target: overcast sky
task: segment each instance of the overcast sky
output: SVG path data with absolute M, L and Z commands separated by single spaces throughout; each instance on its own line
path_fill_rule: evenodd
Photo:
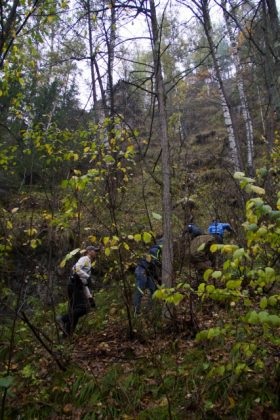
M 79 89 L 79 94 L 81 106 L 90 109 L 92 105 L 92 100 L 90 97 L 90 72 L 88 66 L 79 61 L 78 66 L 82 70 L 82 75 L 78 77 Z M 129 24 L 119 30 L 119 36 L 123 39 L 145 36 L 147 36 L 147 25 L 144 17 L 138 16 L 137 19 L 132 20 Z M 175 3 L 171 1 L 161 0 L 158 2 L 164 5 L 168 4 L 166 11 L 168 14 L 175 11 L 176 17 L 185 22 L 189 21 L 191 14 L 189 10 L 185 7 L 180 6 L 180 11 L 176 10 L 179 6 L 174 7 Z M 137 41 L 138 46 L 142 49 L 146 46 L 148 49 L 150 46 L 150 40 L 142 40 Z M 220 16 L 222 19 L 222 14 L 216 12 L 214 7 L 212 15 L 212 19 L 217 20 Z M 131 42 L 129 46 L 126 42 L 125 44 L 126 48 L 132 48 L 134 52 L 136 52 L 137 44 Z M 114 83 L 116 83 L 121 76 L 116 72 L 114 76 Z M 280 15 L 280 0 L 276 0 L 277 7 Z

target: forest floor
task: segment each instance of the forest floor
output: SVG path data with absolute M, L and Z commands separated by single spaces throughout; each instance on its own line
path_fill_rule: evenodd
M 106 290 L 96 294 L 98 309 L 93 311 L 81 320 L 73 337 L 57 344 L 57 353 L 65 363 L 66 371 L 59 370 L 55 362 L 38 343 L 24 361 L 14 363 L 14 370 L 20 371 L 23 381 L 13 388 L 14 395 L 8 396 L 8 404 L 12 407 L 7 418 L 30 419 L 75 420 L 104 419 L 143 420 L 229 419 L 280 420 L 280 412 L 274 409 L 278 385 L 272 380 L 270 389 L 268 380 L 262 381 L 261 375 L 240 375 L 234 377 L 223 368 L 230 360 L 229 354 L 232 343 L 221 341 L 197 341 L 195 332 L 225 324 L 230 315 L 230 307 L 205 302 L 194 304 L 191 313 L 187 299 L 177 311 L 176 323 L 164 323 L 162 319 L 162 306 L 156 301 L 151 311 L 147 311 L 144 304 L 142 316 L 132 318 L 132 335 L 129 330 L 124 308 L 113 300 L 114 292 Z M 261 389 L 263 399 L 259 397 L 261 388 L 265 382 L 267 388 Z

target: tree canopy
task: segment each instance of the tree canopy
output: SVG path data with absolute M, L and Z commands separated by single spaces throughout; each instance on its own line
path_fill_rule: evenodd
M 171 418 L 274 418 L 279 411 L 279 346 L 280 212 L 279 169 L 280 155 L 279 82 L 280 78 L 279 13 L 275 0 L 259 0 L 240 2 L 233 0 L 159 0 L 75 0 L 3 0 L 0 6 L 0 297 L 1 335 L 0 368 L 1 418 L 70 418 Z M 67 307 L 66 289 L 71 267 L 89 244 L 100 244 L 102 251 L 93 268 L 97 310 L 87 315 L 73 336 L 62 340 L 55 317 Z M 159 238 L 162 245 L 161 282 L 153 296 L 151 310 L 143 293 L 143 314 L 136 318 L 133 313 L 134 271 L 138 261 Z M 205 232 L 213 219 L 230 223 L 234 233 L 221 243 L 213 243 L 209 250 L 215 264 L 202 269 L 191 260 L 191 239 L 185 227 L 194 221 Z

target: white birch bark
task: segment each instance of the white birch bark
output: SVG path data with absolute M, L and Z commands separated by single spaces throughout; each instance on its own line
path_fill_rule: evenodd
M 206 37 L 209 45 L 210 51 L 213 61 L 215 73 L 218 81 L 222 107 L 225 125 L 227 130 L 230 151 L 230 155 L 234 171 L 240 171 L 241 169 L 239 154 L 238 145 L 235 134 L 230 106 L 226 91 L 224 85 L 216 52 L 216 48 L 214 44 L 213 37 L 213 32 L 211 20 L 208 5 L 208 0 L 200 0 L 200 4 L 193 0 L 195 4 L 199 6 L 202 12 L 203 20 L 203 24 Z
M 233 164 L 234 172 L 239 171 L 241 170 L 239 162 L 239 155 L 234 132 L 233 128 L 232 119 L 230 113 L 229 108 L 223 93 L 222 89 L 220 87 L 220 93 L 222 109 L 224 118 L 224 122 L 227 130 L 229 146 L 231 153 L 231 159 Z
M 233 21 L 227 11 L 227 0 L 222 0 L 223 12 L 232 51 L 232 56 L 233 64 L 235 68 L 236 80 L 240 99 L 241 111 L 245 126 L 246 140 L 247 160 L 247 164 L 248 170 L 250 175 L 253 175 L 254 169 L 253 165 L 254 151 L 253 126 L 244 87 L 244 82 L 242 76 L 242 71 L 239 54 L 238 55 L 237 43 L 232 26 Z

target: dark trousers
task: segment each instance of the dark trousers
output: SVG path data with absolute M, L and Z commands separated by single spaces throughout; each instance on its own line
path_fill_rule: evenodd
M 84 291 L 80 287 L 78 288 L 74 283 L 69 283 L 67 289 L 69 302 L 68 313 L 63 315 L 62 315 L 61 319 L 64 324 L 65 328 L 65 334 L 70 335 L 73 333 L 80 318 L 88 313 L 88 307 L 87 300 L 83 299 Z
M 70 309 L 69 312 L 61 317 L 62 320 L 65 326 L 65 332 L 67 335 L 71 335 L 74 331 L 78 322 L 79 318 L 87 314 L 87 310 L 84 308 L 78 308 L 74 309 L 74 307 L 71 311 Z
M 135 313 L 140 314 L 142 297 L 144 293 L 145 289 L 148 289 L 150 294 L 150 298 L 149 303 L 151 307 L 152 300 L 151 302 L 151 299 L 153 294 L 157 288 L 154 280 L 149 276 L 147 276 L 146 269 L 141 266 L 138 265 L 135 270 L 135 282 L 134 304 Z

